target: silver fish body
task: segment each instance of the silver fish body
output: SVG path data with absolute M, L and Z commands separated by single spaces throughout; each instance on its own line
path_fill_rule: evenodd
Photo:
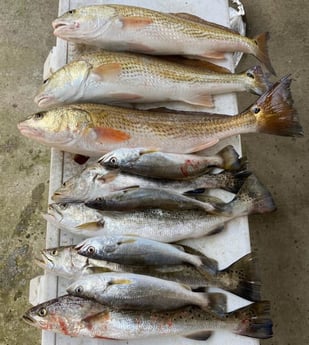
M 209 295 L 206 293 L 201 293 L 193 292 L 190 288 L 175 282 L 165 280 L 149 276 L 130 273 L 104 273 L 102 274 L 96 274 L 79 279 L 66 289 L 69 294 L 81 297 L 93 299 L 100 303 L 105 304 L 118 309 L 149 310 L 165 310 L 176 309 L 188 305 L 197 305 L 204 309 L 209 309 L 222 314 L 226 308 L 226 300 L 225 295 L 221 294 Z
M 119 169 L 124 172 L 153 178 L 172 179 L 177 179 L 182 180 L 194 178 L 208 172 L 211 167 L 216 167 L 228 170 L 238 170 L 241 166 L 241 161 L 238 154 L 230 144 L 213 156 L 202 156 L 195 154 L 177 154 L 161 152 L 144 148 L 124 148 L 110 152 L 103 156 L 98 161 L 102 166 Z

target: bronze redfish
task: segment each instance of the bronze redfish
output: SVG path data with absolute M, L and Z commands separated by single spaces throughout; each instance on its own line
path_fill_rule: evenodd
M 165 152 L 185 153 L 196 152 L 216 144 L 219 140 L 236 134 L 260 132 L 285 136 L 302 136 L 303 132 L 298 120 L 296 111 L 293 107 L 290 91 L 291 79 L 287 76 L 273 86 L 271 90 L 265 93 L 251 106 L 243 112 L 235 116 L 207 114 L 205 113 L 145 111 L 102 105 L 89 104 L 71 105 L 40 112 L 32 115 L 18 125 L 20 132 L 24 135 L 45 144 L 62 150 L 89 156 L 100 156 L 104 153 L 123 147 L 136 147 L 155 148 Z

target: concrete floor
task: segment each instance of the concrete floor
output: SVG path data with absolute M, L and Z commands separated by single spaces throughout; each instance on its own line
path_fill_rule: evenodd
M 32 100 L 41 79 L 43 62 L 54 43 L 50 23 L 57 13 L 58 1 L 20 0 L 2 1 L 0 16 L 0 80 L 1 94 L 0 115 L 2 119 L 0 130 L 1 192 L 0 197 L 1 231 L 0 272 L 0 345 L 40 345 L 40 332 L 22 322 L 21 315 L 28 307 L 29 280 L 41 271 L 33 265 L 32 259 L 44 245 L 45 223 L 39 213 L 46 209 L 49 172 L 49 150 L 20 136 L 16 128 L 16 123 L 37 109 Z M 271 300 L 275 337 L 262 343 L 270 345 L 303 345 L 309 343 L 308 267 L 309 259 L 307 226 L 309 222 L 308 167 L 308 136 L 299 140 L 259 135 L 243 136 L 243 147 L 252 168 L 272 192 L 279 210 L 274 214 L 250 217 L 250 224 L 253 249 L 258 255 L 263 284 L 263 298 Z M 279 77 L 292 72 L 294 80 L 291 90 L 306 134 L 309 130 L 309 123 L 307 101 L 304 97 L 308 95 L 308 62 L 309 56 L 307 18 L 309 11 L 308 1 L 302 0 L 251 1 L 245 0 L 250 37 L 265 30 L 271 31 L 270 52 L 273 63 Z M 245 57 L 241 69 L 256 63 L 252 57 Z M 240 99 L 241 104 L 249 104 L 254 98 L 246 96 Z

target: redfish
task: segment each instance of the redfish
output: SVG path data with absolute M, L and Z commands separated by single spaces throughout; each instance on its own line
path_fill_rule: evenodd
M 130 148 L 137 147 L 154 148 L 162 151 L 178 153 L 187 153 L 196 152 L 216 144 L 219 140 L 236 134 L 260 132 L 284 136 L 298 137 L 303 135 L 303 130 L 298 120 L 297 113 L 293 105 L 290 90 L 291 79 L 287 75 L 260 97 L 255 103 L 242 113 L 234 116 L 200 113 L 165 111 L 145 111 L 95 104 L 81 104 L 65 106 L 36 113 L 17 125 L 22 134 L 35 140 L 58 149 L 87 156 L 100 156 L 104 153 L 126 146 Z

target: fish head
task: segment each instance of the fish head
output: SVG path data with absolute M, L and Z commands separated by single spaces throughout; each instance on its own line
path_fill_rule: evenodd
M 88 6 L 68 11 L 53 21 L 52 24 L 55 36 L 74 42 L 81 43 L 88 41 L 88 44 L 99 35 L 103 33 L 105 29 L 107 29 L 112 20 L 117 14 L 115 9 L 111 6 Z
M 122 148 L 110 152 L 101 157 L 98 161 L 102 166 L 104 166 L 112 168 L 118 168 L 122 166 L 123 164 L 130 163 L 135 161 L 140 157 L 142 149 L 138 148 Z
M 58 247 L 45 249 L 41 251 L 41 258 L 36 260 L 37 265 L 48 271 L 61 276 L 70 278 L 73 276 L 81 274 L 82 270 L 87 264 L 87 260 L 81 256 L 77 254 L 77 252 L 74 248 L 74 246 L 64 246 Z
M 81 328 L 82 320 L 88 317 L 107 311 L 107 307 L 90 300 L 69 295 L 66 295 L 47 301 L 29 309 L 23 316 L 23 320 L 30 325 L 43 329 L 78 337 L 80 328 Z
M 257 65 L 249 69 L 243 74 L 245 79 L 245 83 L 247 91 L 259 95 L 261 95 L 272 87 L 272 83 L 269 80 L 269 75 L 268 73 L 264 73 L 261 67 L 262 66 Z
M 94 280 L 92 275 L 85 279 L 81 278 L 71 284 L 66 290 L 69 294 L 75 296 L 88 298 L 92 298 L 93 296 L 94 290 L 95 290 L 97 286 L 97 282 Z M 97 274 L 93 276 L 96 278 Z M 100 278 L 100 283 L 101 283 L 101 279 Z M 101 284 L 100 285 L 101 288 Z
M 92 65 L 85 61 L 75 61 L 61 68 L 44 80 L 33 101 L 40 107 L 44 108 L 61 104 L 73 103 L 77 101 L 82 97 L 83 87 L 91 69 Z
M 246 112 L 255 117 L 256 124 L 258 133 L 259 132 L 284 136 L 300 137 L 303 136 L 303 130 L 299 122 L 297 111 L 293 105 L 293 101 L 290 89 L 291 80 L 290 76 L 285 76 L 279 81 L 275 83 L 271 89 L 263 94 Z
M 99 164 L 98 164 L 87 167 L 80 174 L 72 177 L 63 183 L 62 186 L 55 191 L 51 199 L 56 202 L 81 202 L 95 198 L 99 195 L 104 195 L 105 178 L 110 171 L 107 170 Z

